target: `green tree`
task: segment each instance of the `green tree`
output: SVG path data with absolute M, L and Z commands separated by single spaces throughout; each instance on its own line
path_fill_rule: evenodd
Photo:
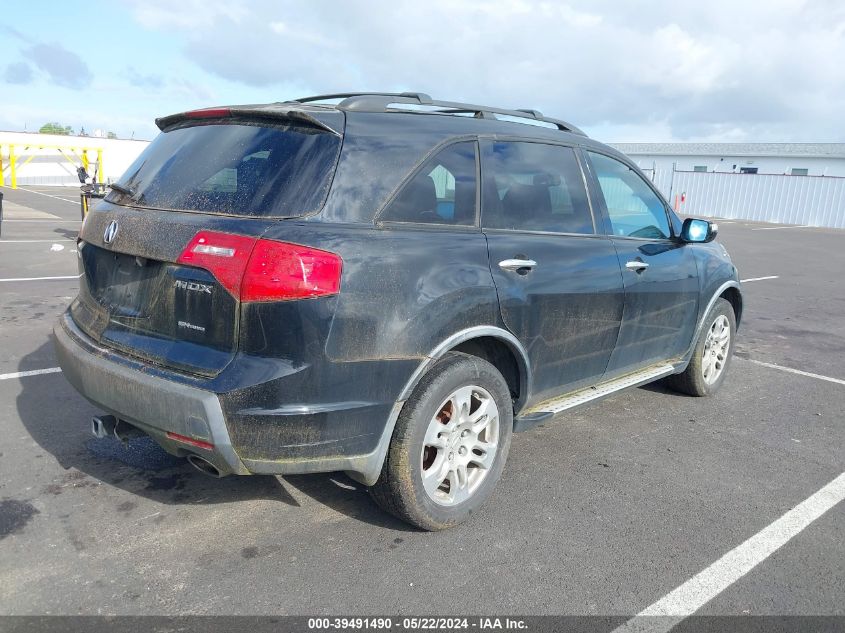
M 110 139 L 118 139 L 117 134 L 111 131 L 110 130 L 107 134 L 107 138 Z
M 73 135 L 73 129 L 69 126 L 63 126 L 56 122 L 50 122 L 50 123 L 43 124 L 39 130 L 40 133 L 50 134 L 67 135 Z

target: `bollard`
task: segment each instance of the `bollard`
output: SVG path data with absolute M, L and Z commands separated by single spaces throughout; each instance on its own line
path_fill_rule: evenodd
M 0 191 L 0 236 L 2 236 L 2 230 L 3 210 L 3 193 L 4 192 Z

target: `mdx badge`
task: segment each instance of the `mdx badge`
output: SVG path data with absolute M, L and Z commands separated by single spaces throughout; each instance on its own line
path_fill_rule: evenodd
M 117 221 L 111 221 L 108 226 L 107 226 L 103 236 L 104 243 L 111 244 L 114 240 L 118 232 L 119 228 Z
M 212 285 L 205 284 L 197 282 L 180 280 L 175 280 L 174 284 L 175 288 L 191 291 L 207 293 L 212 295 Z

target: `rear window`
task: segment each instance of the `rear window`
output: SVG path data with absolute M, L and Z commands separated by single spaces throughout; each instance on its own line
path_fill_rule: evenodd
M 171 127 L 158 136 L 136 160 L 117 183 L 132 194 L 113 189 L 108 198 L 112 202 L 142 207 L 261 217 L 295 217 L 320 209 L 325 201 L 340 151 L 341 139 L 336 134 L 298 123 L 273 125 L 228 120 L 219 122 L 189 123 Z

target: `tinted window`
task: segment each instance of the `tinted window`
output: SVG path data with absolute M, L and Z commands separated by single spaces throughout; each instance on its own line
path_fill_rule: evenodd
M 483 163 L 485 171 L 483 225 L 488 228 L 574 233 L 594 233 L 594 228 L 580 169 L 573 149 L 559 146 L 519 142 L 492 143 L 485 155 Z
M 461 225 L 474 225 L 476 215 L 476 143 L 472 141 L 458 143 L 448 146 L 426 161 L 413 178 L 407 183 L 381 216 L 383 220 L 407 222 Z
M 621 162 L 603 155 L 590 152 L 589 155 L 606 204 L 614 235 L 655 239 L 668 238 L 670 234 L 667 214 L 663 203 L 648 185 L 637 173 Z
M 135 206 L 252 216 L 296 216 L 318 210 L 325 200 L 338 157 L 340 138 L 328 132 L 300 124 L 269 126 L 243 122 L 182 125 L 168 129 L 156 138 L 120 178 L 119 183 L 134 192 L 131 197 L 113 190 L 109 197 L 111 201 Z

